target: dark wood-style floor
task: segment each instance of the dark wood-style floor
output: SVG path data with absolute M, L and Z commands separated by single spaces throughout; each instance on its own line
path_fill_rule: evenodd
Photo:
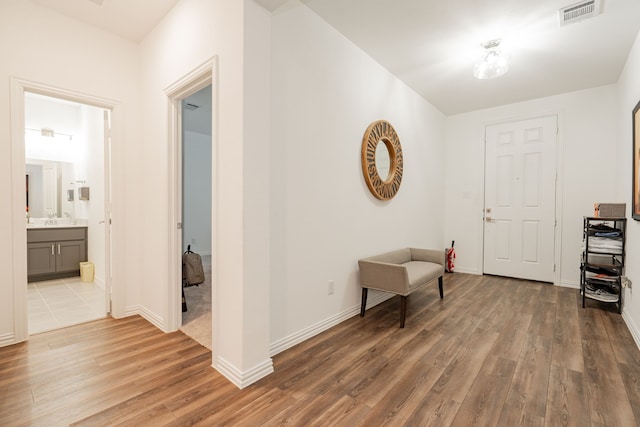
M 378 426 L 383 425 L 436 426 L 635 426 L 640 418 L 640 354 L 620 315 L 590 300 L 587 309 L 581 309 L 579 291 L 534 282 L 458 274 L 445 276 L 445 298 L 440 300 L 436 285 L 410 295 L 406 329 L 399 329 L 399 298 L 394 298 L 315 337 L 274 357 L 275 373 L 241 391 L 210 367 L 210 352 L 180 332 L 163 334 L 139 316 L 120 320 L 107 319 L 31 337 L 28 342 L 0 349 L 0 426 L 39 425 L 152 425 L 261 426 L 265 425 L 320 426 Z

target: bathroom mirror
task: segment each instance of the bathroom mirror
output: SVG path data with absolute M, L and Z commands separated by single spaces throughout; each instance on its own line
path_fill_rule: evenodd
M 400 187 L 403 171 L 403 157 L 399 137 L 391 124 L 383 119 L 370 124 L 363 137 L 361 153 L 361 159 L 363 174 L 368 187 L 372 194 L 380 200 L 389 200 L 395 196 Z
M 69 200 L 69 189 L 73 193 L 74 188 L 73 181 L 75 176 L 73 163 L 65 162 L 28 159 L 26 162 L 26 172 L 28 185 L 26 195 L 27 199 L 26 201 L 31 217 L 36 218 L 48 218 L 48 211 L 55 212 L 57 218 L 61 218 L 66 213 L 73 217 L 74 200 Z

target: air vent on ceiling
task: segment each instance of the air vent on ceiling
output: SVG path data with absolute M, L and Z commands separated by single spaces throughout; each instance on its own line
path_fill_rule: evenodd
M 560 26 L 562 26 L 596 16 L 600 13 L 600 0 L 588 0 L 559 9 L 559 20 Z
M 186 103 L 185 106 L 186 109 L 191 111 L 195 110 L 199 108 L 199 106 L 191 103 Z

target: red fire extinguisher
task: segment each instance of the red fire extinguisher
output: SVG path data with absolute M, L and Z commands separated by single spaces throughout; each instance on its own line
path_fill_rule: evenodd
M 452 241 L 451 247 L 447 249 L 446 254 L 446 271 L 452 273 L 454 272 L 454 267 L 456 256 L 454 245 L 455 241 Z

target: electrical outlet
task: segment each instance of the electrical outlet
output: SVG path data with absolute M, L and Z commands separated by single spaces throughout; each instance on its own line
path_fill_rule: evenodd
M 328 290 L 328 295 L 330 295 L 334 294 L 335 286 L 335 284 L 333 280 L 329 280 L 331 281 L 328 281 L 328 285 L 327 292 Z

